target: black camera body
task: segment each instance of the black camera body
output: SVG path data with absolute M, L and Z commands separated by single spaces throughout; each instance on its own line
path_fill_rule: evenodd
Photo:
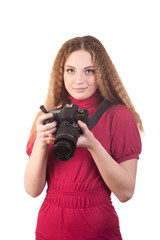
M 83 121 L 84 123 L 88 125 L 88 110 L 84 109 L 79 109 L 77 105 L 75 104 L 66 104 L 63 109 L 50 110 L 48 111 L 45 109 L 43 105 L 39 108 L 45 113 L 52 113 L 54 117 L 44 120 L 44 124 L 52 123 L 50 122 L 56 121 L 57 123 L 57 128 L 56 137 L 54 142 L 53 151 L 54 156 L 58 159 L 64 161 L 71 159 L 74 155 L 74 154 L 76 147 L 78 138 L 82 132 L 77 122 L 79 120 Z

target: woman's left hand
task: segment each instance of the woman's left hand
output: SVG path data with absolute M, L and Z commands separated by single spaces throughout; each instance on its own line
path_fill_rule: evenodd
M 78 124 L 82 131 L 83 132 L 78 139 L 77 144 L 78 147 L 92 148 L 94 145 L 96 141 L 96 139 L 91 131 L 90 131 L 85 123 L 79 120 L 78 119 Z

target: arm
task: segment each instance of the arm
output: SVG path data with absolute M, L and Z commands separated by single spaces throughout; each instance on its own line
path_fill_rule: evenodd
M 39 117 L 36 124 L 37 130 L 37 134 L 33 149 L 26 168 L 24 178 L 24 182 L 25 188 L 27 193 L 33 197 L 38 197 L 36 196 L 40 195 L 44 188 L 46 183 L 46 170 L 48 155 L 48 144 L 54 141 L 54 137 L 52 133 L 56 132 L 56 123 L 54 122 L 49 124 L 43 125 L 44 120 L 53 116 L 52 114 L 46 114 Z
M 94 160 L 101 175 L 103 179 L 106 184 L 110 189 L 117 197 L 121 202 L 125 202 L 131 198 L 134 192 L 136 175 L 137 165 L 137 159 L 132 159 L 128 161 L 118 164 L 108 153 L 103 147 L 100 142 L 96 139 L 92 133 L 84 123 L 80 121 L 78 121 L 78 123 L 83 132 L 83 133 L 78 140 L 77 146 L 78 145 L 79 146 L 88 148 Z

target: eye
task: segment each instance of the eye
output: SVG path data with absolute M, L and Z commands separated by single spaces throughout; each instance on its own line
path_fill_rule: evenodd
M 93 74 L 94 72 L 94 70 L 92 69 L 87 69 L 86 72 L 88 74 Z
M 68 73 L 74 73 L 74 69 L 70 68 L 66 70 Z

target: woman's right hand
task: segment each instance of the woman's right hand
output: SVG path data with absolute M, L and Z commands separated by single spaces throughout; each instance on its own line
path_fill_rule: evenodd
M 46 113 L 48 114 L 44 114 L 40 116 L 39 117 L 37 120 L 36 124 L 37 136 L 37 137 L 41 142 L 46 144 L 46 145 L 54 142 L 55 138 L 54 134 L 57 130 L 56 125 L 57 127 L 57 122 L 55 121 L 51 123 L 48 123 L 44 125 L 43 122 L 47 119 L 53 117 L 53 114 L 51 113 Z

